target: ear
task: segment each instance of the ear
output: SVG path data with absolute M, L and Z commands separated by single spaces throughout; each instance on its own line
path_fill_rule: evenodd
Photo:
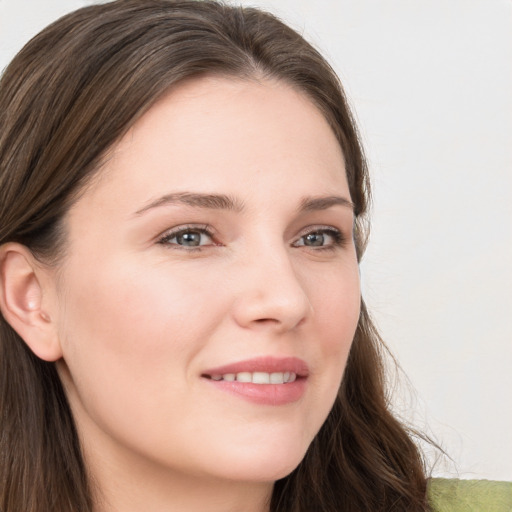
M 26 343 L 36 356 L 46 361 L 55 361 L 63 356 L 62 355 L 55 322 L 52 319 L 52 314 L 49 297 L 52 290 L 48 290 L 50 281 L 47 270 L 35 259 L 30 250 L 21 244 L 13 243 L 8 243 L 0 246 L 0 309 L 5 319 Z

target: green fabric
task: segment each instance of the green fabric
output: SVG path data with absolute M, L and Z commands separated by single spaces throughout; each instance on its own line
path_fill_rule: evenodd
M 429 501 L 433 512 L 512 512 L 512 482 L 506 482 L 482 480 L 463 480 L 434 478 L 429 481 Z

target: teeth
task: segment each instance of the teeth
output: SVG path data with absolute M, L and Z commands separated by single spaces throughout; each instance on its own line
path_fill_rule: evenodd
M 275 384 L 281 384 L 285 382 L 285 378 L 286 378 L 285 374 L 281 373 L 271 373 L 269 377 L 270 383 Z M 289 376 L 289 371 L 288 374 Z
M 256 384 L 269 384 L 270 382 L 270 374 L 262 372 L 254 372 L 252 375 L 252 382 Z
M 219 381 L 223 380 L 226 381 L 234 381 L 246 383 L 261 384 L 277 384 L 290 383 L 296 381 L 296 374 L 292 372 L 276 372 L 272 373 L 262 372 L 242 372 L 235 374 L 213 375 L 210 376 L 212 380 Z

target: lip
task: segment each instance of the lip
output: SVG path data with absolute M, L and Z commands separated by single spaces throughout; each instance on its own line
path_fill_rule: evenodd
M 201 376 L 206 382 L 217 390 L 233 394 L 245 400 L 256 404 L 278 406 L 289 404 L 298 401 L 306 391 L 307 381 L 309 370 L 305 361 L 295 357 L 280 358 L 276 357 L 259 357 L 229 364 L 209 369 L 203 372 Z M 267 373 L 282 372 L 294 372 L 297 376 L 296 381 L 283 384 L 257 384 L 235 381 L 219 381 L 211 379 L 211 375 L 235 374 L 241 372 L 263 372 Z
M 308 366 L 305 361 L 295 357 L 286 357 L 282 358 L 269 356 L 265 356 L 241 361 L 214 368 L 204 371 L 202 375 L 221 375 L 230 373 L 251 372 L 265 372 L 269 373 L 276 372 L 294 372 L 299 377 L 307 377 L 309 373 Z

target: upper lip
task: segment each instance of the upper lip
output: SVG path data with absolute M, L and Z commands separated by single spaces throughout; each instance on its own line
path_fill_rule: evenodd
M 267 373 L 288 372 L 293 372 L 299 377 L 307 377 L 309 373 L 308 366 L 305 361 L 296 357 L 282 357 L 264 356 L 240 361 L 209 369 L 202 373 L 206 376 L 232 374 L 244 372 L 263 372 Z

